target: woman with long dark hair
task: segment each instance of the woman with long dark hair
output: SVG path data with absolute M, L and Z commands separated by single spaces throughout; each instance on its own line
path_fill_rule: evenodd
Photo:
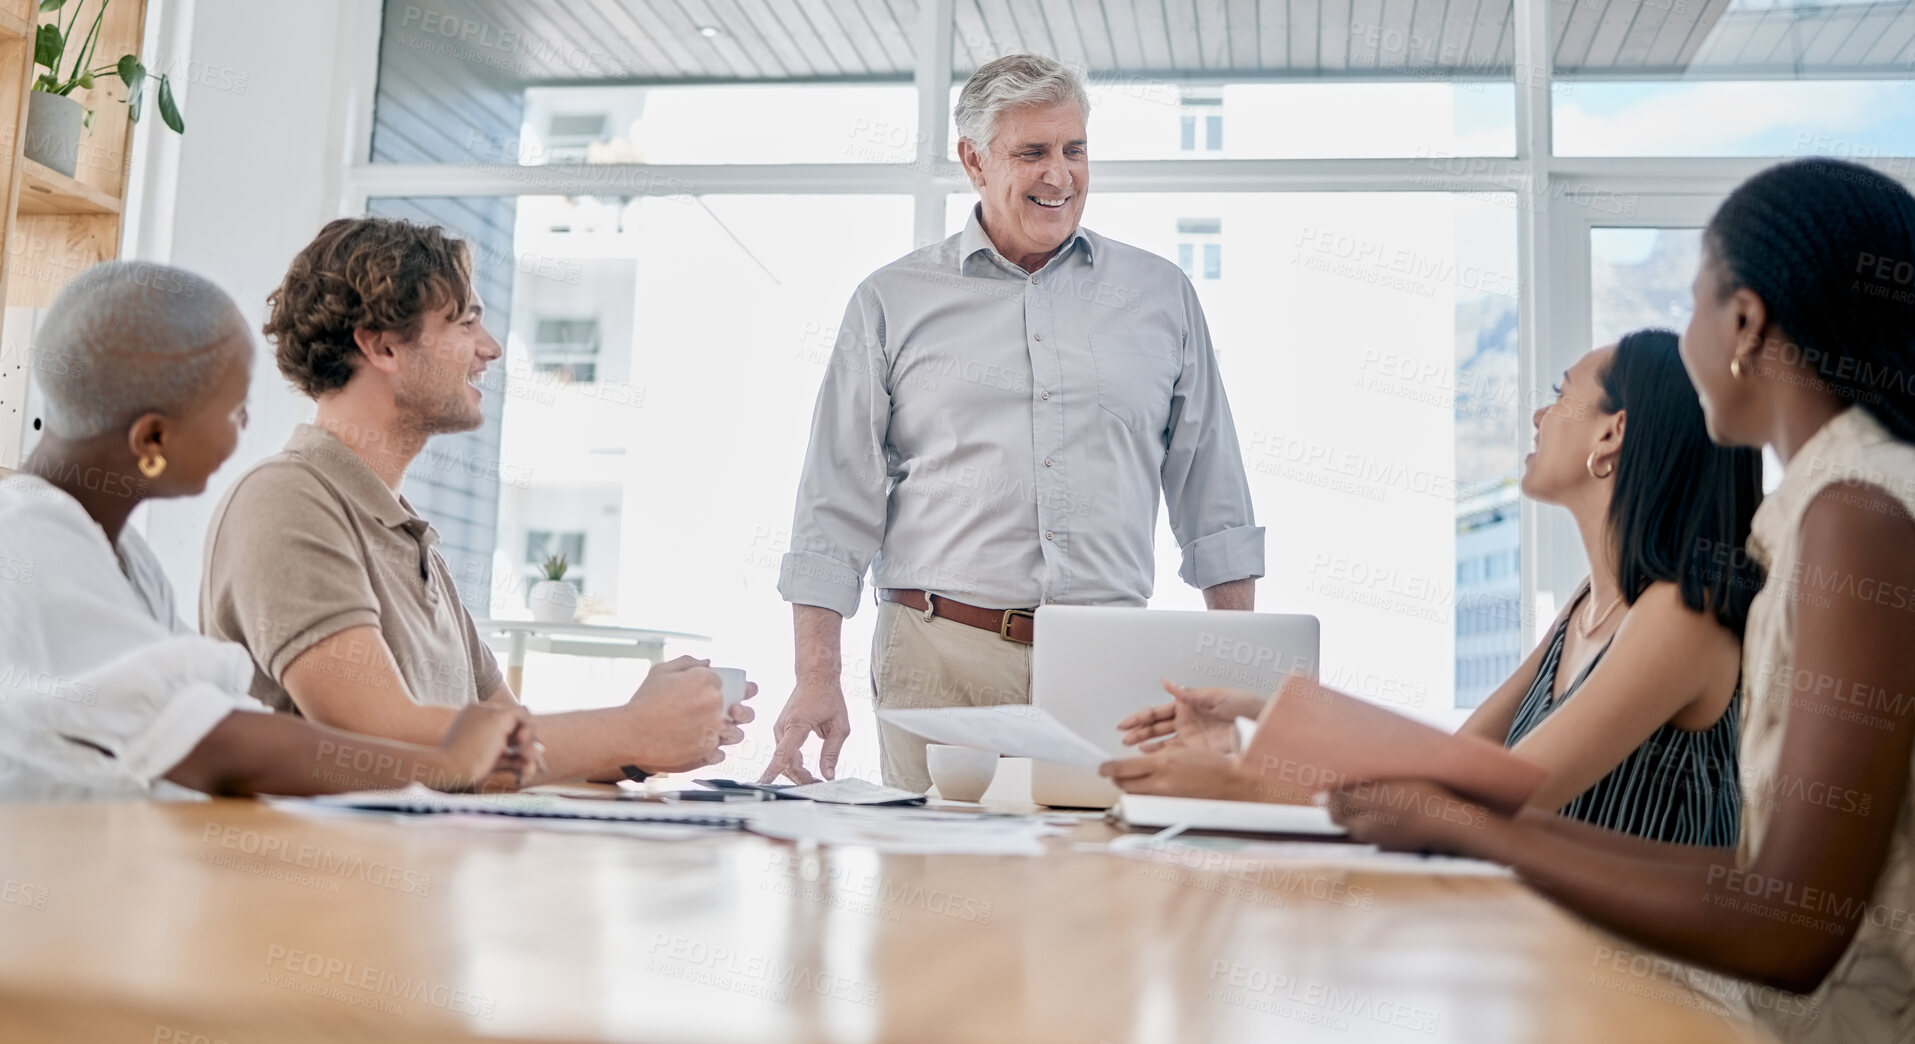
M 1620 934 L 1719 972 L 1809 997 L 1749 991 L 1751 1014 L 1787 1041 L 1904 1041 L 1915 1033 L 1915 819 L 1909 796 L 1915 739 L 1915 351 L 1915 197 L 1891 178 L 1855 164 L 1814 158 L 1780 165 L 1755 176 L 1728 196 L 1707 227 L 1682 359 L 1701 396 L 1710 435 L 1721 445 L 1770 446 L 1785 463 L 1785 476 L 1755 517 L 1747 555 L 1769 574 L 1750 610 L 1744 651 L 1743 826 L 1739 847 L 1674 846 L 1530 812 L 1506 819 L 1478 809 L 1474 825 L 1460 829 L 1420 810 L 1464 804 L 1431 783 L 1396 788 L 1386 817 L 1376 795 L 1346 791 L 1331 796 L 1331 811 L 1357 839 L 1401 849 L 1457 852 L 1505 862 L 1541 891 Z
M 1645 838 L 1691 844 L 1732 844 L 1739 831 L 1740 809 L 1736 764 L 1741 638 L 1760 574 L 1743 559 L 1724 569 L 1717 559 L 1745 542 L 1760 495 L 1760 457 L 1752 450 L 1719 448 L 1709 441 L 1697 395 L 1682 369 L 1676 334 L 1660 329 L 1627 334 L 1614 348 L 1592 351 L 1566 373 L 1554 403 L 1536 413 L 1536 449 L 1526 461 L 1521 487 L 1532 499 L 1565 507 L 1575 517 L 1592 573 L 1530 658 L 1477 709 L 1461 731 L 1502 743 L 1551 770 L 1530 805 Z
M 1741 634 L 1761 573 L 1743 558 L 1724 567 L 1722 553 L 1742 547 L 1760 496 L 1760 460 L 1755 451 L 1723 449 L 1710 442 L 1697 396 L 1684 371 L 1673 332 L 1645 329 L 1587 353 L 1566 371 L 1553 401 L 1533 413 L 1536 449 L 1525 461 L 1521 490 L 1535 501 L 1564 507 L 1577 523 L 1592 571 L 1528 657 L 1476 710 L 1460 730 L 1512 748 L 1549 771 L 1531 806 L 1655 840 L 1708 845 L 1734 844 L 1741 822 L 1736 767 Z M 1173 690 L 1175 701 L 1120 722 L 1129 743 L 1148 742 L 1145 756 L 1111 763 L 1105 770 L 1127 791 L 1291 801 L 1299 796 L 1269 784 L 1214 744 L 1189 742 L 1195 736 L 1230 742 L 1229 719 L 1257 714 L 1264 697 L 1227 689 Z M 1173 731 L 1182 741 L 1157 749 Z

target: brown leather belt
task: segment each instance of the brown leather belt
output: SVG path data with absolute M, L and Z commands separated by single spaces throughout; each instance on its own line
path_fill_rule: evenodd
M 893 603 L 922 612 L 930 608 L 932 615 L 995 633 L 1006 640 L 1028 645 L 1034 643 L 1034 610 L 1020 609 L 1001 610 L 978 607 L 914 589 L 879 589 L 878 596 L 881 601 Z

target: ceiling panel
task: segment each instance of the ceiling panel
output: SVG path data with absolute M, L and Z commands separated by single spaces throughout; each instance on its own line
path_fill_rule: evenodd
M 1498 0 L 1485 0 L 1479 6 L 1472 21 L 1471 34 L 1465 47 L 1463 64 L 1465 68 L 1473 71 L 1506 68 L 1500 50 L 1504 26 L 1512 15 L 1512 4 Z
M 1318 59 L 1321 48 L 1321 0 L 1288 0 L 1288 14 L 1291 22 L 1290 43 L 1290 67 L 1298 72 L 1313 71 L 1319 68 Z
M 1881 40 L 1867 51 L 1861 62 L 1864 66 L 1898 66 L 1904 69 L 1915 68 L 1915 0 L 1911 0 L 1902 6 L 1888 29 L 1883 32 Z
M 1404 55 L 1403 67 L 1426 71 L 1443 58 L 1439 45 L 1444 35 L 1444 26 L 1451 0 L 1410 0 L 1409 29 L 1402 48 Z
M 1224 80 L 1509 76 L 1513 53 L 1512 0 L 954 0 L 953 73 L 962 77 L 993 56 L 1029 50 L 1054 55 L 1093 74 Z M 496 68 L 528 84 L 587 82 L 910 81 L 922 0 L 420 0 L 453 17 L 474 19 L 516 35 L 523 45 Z M 1551 21 L 1548 36 L 1557 74 L 1573 78 L 1715 78 L 1795 75 L 1915 78 L 1915 0 L 1546 0 Z
M 1682 56 L 1694 52 L 1685 50 L 1691 37 L 1701 40 L 1715 27 L 1727 0 L 1709 0 L 1706 4 L 1688 0 L 1684 3 L 1671 3 L 1669 13 L 1651 44 L 1642 64 L 1646 67 L 1665 68 L 1674 66 Z
M 1579 64 L 1584 65 L 1600 64 L 1612 66 L 1626 36 L 1643 7 L 1640 0 L 1609 0 Z
M 1224 68 L 1257 68 L 1261 66 L 1262 42 L 1261 23 L 1258 0 L 1227 0 L 1226 15 L 1228 56 Z
M 1630 25 L 1613 56 L 1592 55 L 1592 61 L 1603 62 L 1609 67 L 1638 67 L 1644 65 L 1651 47 L 1658 37 L 1670 14 L 1673 4 L 1666 2 L 1638 2 Z
M 1119 58 L 1105 14 L 1105 5 L 1100 2 L 1070 4 L 1073 16 L 1077 24 L 1088 63 L 1088 68 L 1095 70 L 1115 70 L 1127 67 Z
M 1256 22 L 1258 42 L 1256 51 L 1258 68 L 1280 70 L 1289 68 L 1289 23 L 1287 12 L 1295 0 L 1275 0 L 1275 2 L 1257 4 L 1257 17 Z
M 1092 59 L 1089 49 L 1091 39 L 1103 44 L 1102 32 L 1092 35 L 1081 25 L 1078 15 L 1080 5 L 1054 0 L 1035 0 L 1052 38 L 1058 43 L 1054 58 L 1083 69 L 1111 68 L 1107 61 L 1099 62 Z M 1087 5 L 1081 5 L 1087 9 L 1094 9 Z
M 1611 0 L 1580 0 L 1569 7 L 1568 17 L 1560 22 L 1561 32 L 1552 43 L 1553 60 L 1559 65 L 1579 65 L 1583 63 L 1602 17 Z
M 1318 69 L 1339 72 L 1349 69 L 1352 0 L 1319 0 L 1319 24 L 1320 44 L 1318 54 Z

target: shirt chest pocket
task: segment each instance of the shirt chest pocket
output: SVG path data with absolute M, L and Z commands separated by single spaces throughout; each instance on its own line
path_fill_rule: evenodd
M 1095 370 L 1099 407 L 1134 433 L 1162 432 L 1168 423 L 1171 394 L 1181 368 L 1177 343 L 1161 333 L 1117 331 L 1091 334 L 1090 342 Z

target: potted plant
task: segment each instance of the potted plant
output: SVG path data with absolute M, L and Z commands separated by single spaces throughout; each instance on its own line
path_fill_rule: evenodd
M 39 70 L 29 95 L 24 156 L 71 177 L 77 171 L 77 154 L 82 128 L 89 127 L 94 113 L 71 96 L 75 89 L 92 89 L 98 76 L 116 74 L 126 86 L 129 116 L 136 123 L 141 115 L 148 72 L 136 54 L 123 54 L 114 64 L 94 66 L 101 23 L 110 0 L 102 0 L 80 45 L 66 70 L 71 34 L 78 24 L 87 0 L 75 0 L 63 26 L 57 14 L 54 22 L 37 27 L 34 45 L 34 64 Z M 177 133 L 184 133 L 184 124 L 168 77 L 161 73 L 156 79 L 157 104 L 163 121 Z M 69 6 L 69 0 L 40 0 L 40 12 L 60 12 Z
M 574 618 L 579 600 L 577 587 L 563 578 L 569 566 L 564 555 L 555 555 L 547 558 L 541 569 L 544 579 L 535 584 L 529 593 L 529 605 L 535 621 L 547 623 L 570 623 Z

